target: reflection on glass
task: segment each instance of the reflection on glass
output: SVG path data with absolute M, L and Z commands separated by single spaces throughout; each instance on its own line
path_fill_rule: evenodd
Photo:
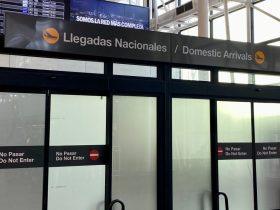
M 217 103 L 218 115 L 218 141 L 222 143 L 223 142 L 251 142 L 251 106 L 249 102 L 234 102 L 218 101 Z
M 211 78 L 210 77 L 210 71 L 196 70 L 192 69 L 176 68 L 172 68 L 172 79 L 188 80 L 195 81 L 206 81 L 210 82 Z
M 156 78 L 157 76 L 157 70 L 156 66 L 152 66 L 136 65 L 122 64 L 114 63 L 113 66 L 113 74 L 116 75 L 130 76 L 141 77 L 147 77 Z
M 1 92 L 0 95 L 0 146 L 44 146 L 45 113 L 45 95 L 41 94 L 15 93 L 7 93 Z M 43 178 L 43 168 L 17 168 L 15 169 L 0 169 L 0 209 L 7 210 L 14 210 L 18 209 L 23 210 L 37 210 L 42 208 Z
M 271 209 L 279 209 L 280 207 L 279 199 L 280 193 L 280 159 L 265 159 L 263 160 L 257 160 L 257 177 L 258 205 L 260 210 Z M 280 143 L 280 104 L 274 103 L 254 103 L 255 125 L 255 137 L 257 143 L 269 143 L 271 142 L 276 143 Z
M 196 209 L 211 210 L 211 168 L 210 145 L 210 119 L 209 100 L 187 99 L 173 99 L 172 104 L 172 136 L 173 182 L 173 209 L 175 210 L 190 209 Z
M 157 184 L 156 175 L 157 167 L 156 163 L 157 151 L 157 125 L 156 102 L 156 98 L 150 97 L 141 97 L 115 96 L 113 98 L 113 169 L 112 186 L 112 199 L 121 199 L 125 204 L 127 209 L 140 210 L 157 210 L 157 198 L 156 194 L 157 190 Z
M 102 96 L 65 95 L 51 95 L 51 113 L 50 136 L 50 146 L 58 146 L 91 145 L 106 145 L 106 97 Z M 78 210 L 76 209 L 89 210 L 95 209 L 98 210 L 104 210 L 105 190 L 105 166 L 77 166 L 73 167 L 49 167 L 48 204 L 48 210 Z

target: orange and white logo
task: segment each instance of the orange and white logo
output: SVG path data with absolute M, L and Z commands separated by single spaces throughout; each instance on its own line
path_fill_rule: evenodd
M 46 42 L 50 44 L 54 44 L 58 42 L 60 36 L 58 32 L 55 28 L 49 27 L 51 28 L 47 28 L 43 30 L 43 38 Z
M 255 54 L 255 60 L 257 64 L 263 64 L 265 61 L 265 56 L 264 52 L 260 51 L 257 51 Z

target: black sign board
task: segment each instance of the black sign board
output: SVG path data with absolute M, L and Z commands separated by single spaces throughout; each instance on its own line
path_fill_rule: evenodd
M 257 143 L 256 146 L 256 158 L 259 159 L 269 159 L 280 158 L 280 143 Z
M 252 159 L 252 144 L 250 143 L 219 143 L 218 146 L 218 156 L 219 160 L 223 160 L 238 159 Z
M 49 167 L 71 166 L 93 165 L 105 165 L 107 162 L 108 155 L 107 151 L 106 146 L 51 146 L 49 149 Z
M 117 27 L 85 23 L 72 22 L 52 19 L 11 14 L 8 14 L 6 18 L 5 47 L 10 48 L 14 48 L 34 50 L 40 50 L 52 52 L 70 53 L 75 54 L 107 57 L 128 59 L 154 61 L 165 62 L 170 60 L 170 39 L 168 34 L 159 33 L 139 30 L 128 29 Z
M 219 160 L 241 159 L 251 159 L 253 158 L 253 154 L 252 152 L 253 148 L 253 144 L 251 143 L 219 143 L 218 145 L 218 149 L 217 153 Z M 280 158 L 280 143 L 255 143 L 255 154 L 254 154 L 256 159 L 275 159 Z
M 5 47 L 30 50 L 40 50 L 44 51 L 94 56 L 147 61 L 151 61 L 180 64 L 200 65 L 210 67 L 234 68 L 251 70 L 272 71 L 280 71 L 280 60 L 277 56 L 280 52 L 279 47 L 271 47 L 264 45 L 256 45 L 244 43 L 218 40 L 203 38 L 185 36 L 163 33 L 121 28 L 117 27 L 102 25 L 73 22 L 45 18 L 25 16 L 17 14 L 7 14 L 6 18 Z
M 253 44 L 219 40 L 196 37 L 184 36 L 172 35 L 172 63 L 181 63 L 190 64 L 211 66 L 216 67 L 233 68 L 242 69 L 263 70 L 276 71 L 276 70 L 280 71 L 280 59 L 277 63 L 276 58 L 276 47 L 270 47 L 262 45 L 253 45 Z M 280 49 L 278 49 L 278 54 L 280 51 Z
M 0 168 L 26 168 L 43 167 L 44 165 L 44 147 L 42 146 L 8 146 L 4 147 L 0 147 Z

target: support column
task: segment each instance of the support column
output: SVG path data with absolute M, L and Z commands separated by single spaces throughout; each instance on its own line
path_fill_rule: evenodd
M 229 17 L 228 2 L 228 0 L 224 0 L 224 11 L 225 23 L 226 35 L 226 39 L 229 40 L 230 40 L 230 30 Z
M 197 0 L 198 10 L 198 36 L 201 37 L 208 37 L 209 32 L 208 34 L 209 17 L 209 0 Z

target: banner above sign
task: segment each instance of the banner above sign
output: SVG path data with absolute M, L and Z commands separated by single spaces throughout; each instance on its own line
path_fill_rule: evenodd
M 203 38 L 185 36 L 163 33 L 138 30 L 84 23 L 73 22 L 43 18 L 26 16 L 15 14 L 6 14 L 6 23 L 5 48 L 11 48 L 34 50 L 40 50 L 50 52 L 67 53 L 72 54 L 125 59 L 171 63 L 178 64 L 184 64 L 223 68 L 231 68 L 266 71 L 280 71 L 280 60 L 276 55 L 280 54 L 280 49 L 276 47 L 218 40 Z

